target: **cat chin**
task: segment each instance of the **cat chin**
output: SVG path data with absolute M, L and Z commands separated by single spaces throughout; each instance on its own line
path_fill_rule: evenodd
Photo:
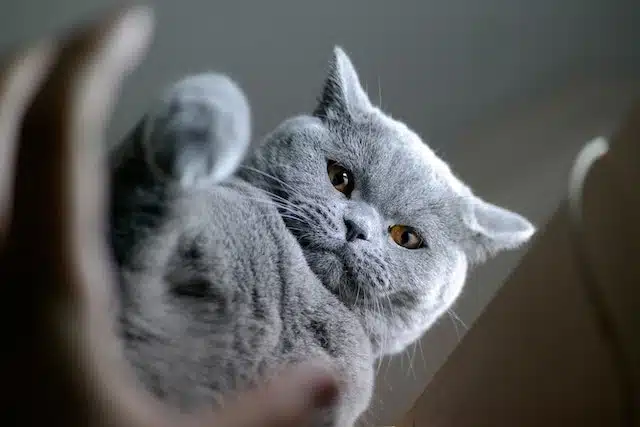
M 421 338 L 430 328 L 439 317 L 434 315 L 423 321 L 419 327 L 408 329 L 403 328 L 398 324 L 389 323 L 387 319 L 380 319 L 376 317 L 365 316 L 365 328 L 372 337 L 378 337 L 373 341 L 377 357 L 395 355 L 403 352 Z
M 396 340 L 389 342 L 385 343 L 380 349 L 380 355 L 391 356 L 396 355 L 402 353 L 407 350 L 410 346 L 418 341 L 426 331 L 428 327 L 418 335 L 410 339 L 404 340 Z
M 391 356 L 403 353 L 414 341 L 409 342 L 401 341 L 392 341 L 394 342 L 386 343 L 380 347 L 379 351 L 380 355 Z

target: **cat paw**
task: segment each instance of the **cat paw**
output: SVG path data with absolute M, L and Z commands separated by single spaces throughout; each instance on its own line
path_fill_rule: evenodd
M 250 108 L 246 97 L 238 85 L 227 76 L 214 73 L 208 73 L 188 77 L 174 84 L 167 92 L 155 110 L 147 116 L 143 144 L 149 165 L 153 166 L 156 171 L 177 181 L 184 186 L 193 186 L 199 182 L 216 183 L 226 179 L 235 172 L 249 149 L 250 143 Z

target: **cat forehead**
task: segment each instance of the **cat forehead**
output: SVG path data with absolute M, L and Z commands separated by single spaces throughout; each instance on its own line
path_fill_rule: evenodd
M 465 197 L 470 191 L 463 182 L 455 176 L 449 165 L 438 156 L 428 145 L 424 143 L 420 136 L 405 124 L 381 112 L 376 111 L 367 122 L 363 122 L 359 126 L 351 127 L 352 137 L 346 140 L 357 140 L 356 149 L 368 151 L 363 157 L 368 158 L 369 162 L 378 166 L 370 171 L 371 175 L 394 182 L 401 181 L 405 184 L 413 184 L 417 187 L 422 186 L 424 191 L 435 191 L 451 197 Z
M 455 176 L 448 164 L 444 161 L 411 129 L 406 125 L 381 113 L 359 122 L 342 124 L 330 128 L 333 133 L 333 149 L 338 158 L 333 160 L 345 160 L 348 166 L 354 168 L 356 183 L 360 182 L 360 188 L 363 196 L 377 207 L 386 216 L 408 221 L 426 221 L 434 224 L 444 222 L 450 227 L 452 222 L 458 221 L 461 212 L 465 211 L 470 191 L 466 185 Z

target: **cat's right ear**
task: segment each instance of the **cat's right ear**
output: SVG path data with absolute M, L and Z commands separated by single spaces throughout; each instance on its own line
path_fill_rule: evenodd
M 465 218 L 465 222 L 468 228 L 469 236 L 465 241 L 463 246 L 470 261 L 474 264 L 478 264 L 500 252 L 517 248 L 527 242 L 535 232 L 535 227 L 524 217 L 514 212 L 483 200 L 476 196 L 471 196 L 470 211 Z
M 348 56 L 340 47 L 336 46 L 333 52 L 333 56 L 330 67 L 318 105 L 314 111 L 314 116 L 321 118 L 353 119 L 359 115 L 370 111 L 373 107 L 368 96 L 362 87 L 356 70 Z

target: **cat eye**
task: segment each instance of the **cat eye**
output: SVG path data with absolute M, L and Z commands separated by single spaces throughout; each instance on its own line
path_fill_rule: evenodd
M 336 190 L 338 190 L 349 198 L 354 188 L 355 182 L 352 174 L 345 167 L 334 161 L 329 161 L 327 167 L 327 171 L 330 181 Z
M 389 233 L 394 242 L 400 246 L 409 249 L 418 249 L 424 247 L 424 240 L 416 230 L 409 226 L 401 225 L 394 225 L 389 227 Z

